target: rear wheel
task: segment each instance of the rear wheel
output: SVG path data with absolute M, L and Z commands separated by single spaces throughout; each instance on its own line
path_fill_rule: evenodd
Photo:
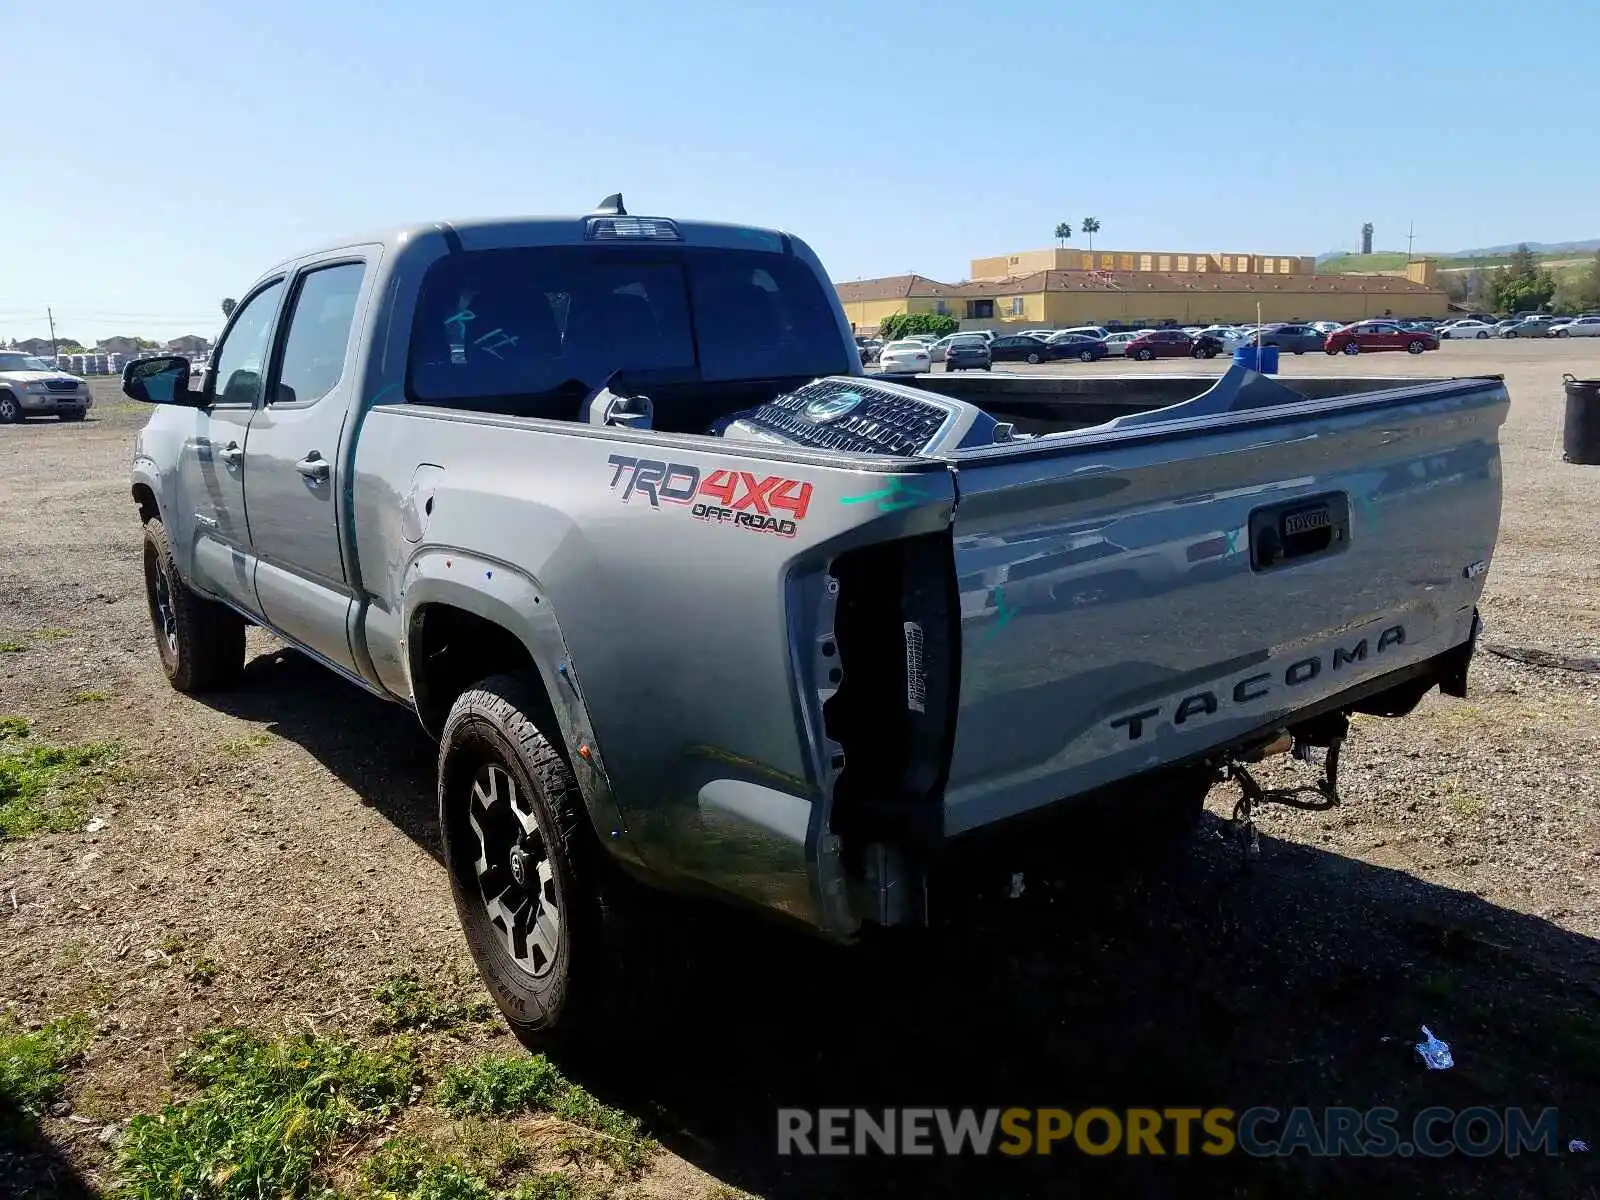
M 1141 348 L 1135 352 L 1134 356 L 1138 361 L 1147 362 L 1152 360 L 1154 356 L 1153 351 L 1147 348 Z
M 1485 331 L 1479 331 L 1476 335 L 1476 339 L 1482 340 L 1487 339 L 1490 335 Z
M 1555 331 L 1553 336 L 1560 338 L 1568 337 L 1568 331 L 1563 328 Z
M 644 1004 L 656 1008 L 673 977 L 684 975 L 681 948 L 668 927 L 667 897 L 655 897 L 646 905 L 640 888 L 609 862 L 589 826 L 572 768 L 530 717 L 542 708 L 532 680 L 504 674 L 481 681 L 456 699 L 441 735 L 438 788 L 446 864 L 462 929 L 483 981 L 519 1037 L 533 1045 L 573 1040 Z
M 1411 340 L 1406 347 L 1407 352 L 1414 355 L 1418 355 L 1422 353 L 1426 350 L 1426 343 L 1420 340 Z
M 1029 364 L 1037 365 L 1041 360 L 1040 355 L 1036 352 L 1029 352 L 1026 359 Z
M 1085 363 L 1090 363 L 1095 359 L 1092 351 L 1086 349 L 1079 352 L 1079 360 Z
M 1519 336 L 1515 330 L 1508 330 L 1502 335 L 1508 339 L 1514 339 Z
M 8 392 L 0 392 L 0 424 L 15 423 L 21 421 L 21 409 L 16 399 Z
M 245 653 L 245 620 L 227 606 L 199 595 L 184 583 L 176 567 L 170 544 L 161 521 L 155 518 L 145 523 L 143 562 L 149 613 L 163 670 L 174 689 L 187 693 L 226 688 L 236 682 L 243 668 Z

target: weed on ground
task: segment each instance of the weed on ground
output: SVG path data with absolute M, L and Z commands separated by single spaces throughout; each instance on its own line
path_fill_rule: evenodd
M 86 819 L 89 799 L 84 787 L 86 774 L 112 761 L 118 749 L 113 743 L 51 744 L 31 737 L 27 721 L 16 717 L 0 717 L 0 841 L 21 839 L 41 832 L 64 832 L 80 828 Z
M 69 1069 L 80 1057 L 89 1039 L 91 1031 L 87 1018 L 76 1016 L 57 1020 L 32 1031 L 21 1028 L 10 1018 L 0 1017 L 0 1142 L 21 1132 L 6 1126 L 7 1115 L 38 1119 L 60 1097 Z

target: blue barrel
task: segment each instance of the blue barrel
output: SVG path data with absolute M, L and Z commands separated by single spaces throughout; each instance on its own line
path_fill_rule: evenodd
M 1239 346 L 1233 353 L 1234 363 L 1259 372 L 1269 374 L 1277 374 L 1279 367 L 1279 348 L 1274 345 L 1259 346 L 1252 341 Z

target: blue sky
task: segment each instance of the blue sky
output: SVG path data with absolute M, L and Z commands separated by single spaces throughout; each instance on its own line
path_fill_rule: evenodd
M 907 271 L 958 280 L 972 257 L 1049 244 L 1056 221 L 1099 217 L 1102 247 L 1316 253 L 1356 243 L 1363 220 L 1375 222 L 1379 248 L 1402 248 L 1412 220 L 1419 250 L 1600 237 L 1600 71 L 1593 63 L 1600 4 L 1507 5 L 1498 0 L 1408 3 L 1043 3 L 643 2 L 501 4 L 276 0 L 263 6 L 168 0 L 159 5 L 87 1 L 48 17 L 44 5 L 14 6 L 0 25 L 11 74 L 0 178 L 0 338 L 42 335 L 49 304 L 61 332 L 86 340 L 117 333 L 215 332 L 219 303 L 277 259 L 344 233 L 438 217 L 583 211 L 619 188 L 633 211 L 779 225 L 808 239 L 838 280 Z

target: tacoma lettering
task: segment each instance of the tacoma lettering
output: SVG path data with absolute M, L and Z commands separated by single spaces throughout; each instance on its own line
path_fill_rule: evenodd
M 1369 643 L 1365 637 L 1350 648 L 1337 647 L 1326 657 L 1319 655 L 1302 658 L 1288 665 L 1282 676 L 1282 686 L 1295 687 L 1319 678 L 1325 667 L 1332 672 L 1367 660 Z M 1171 719 L 1173 726 L 1183 725 L 1196 718 L 1217 714 L 1222 708 L 1218 693 L 1209 689 L 1184 695 L 1176 704 Z M 1237 680 L 1228 692 L 1235 706 L 1263 699 L 1271 694 L 1274 674 L 1260 673 Z M 1126 729 L 1129 742 L 1144 738 L 1147 724 L 1162 715 L 1165 706 L 1157 706 L 1119 716 L 1109 722 L 1110 729 Z M 1405 631 L 1402 625 L 1385 628 L 1378 636 L 1374 655 L 1379 655 L 1389 648 L 1405 644 Z

